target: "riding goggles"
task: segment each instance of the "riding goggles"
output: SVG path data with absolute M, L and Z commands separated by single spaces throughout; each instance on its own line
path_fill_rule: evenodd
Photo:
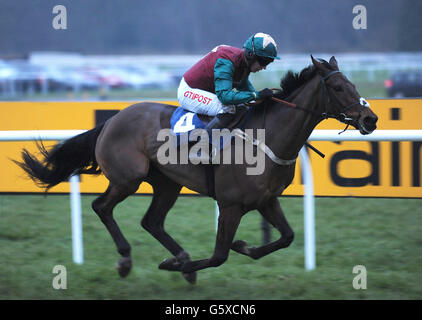
M 260 65 L 260 66 L 265 67 L 269 64 L 275 60 L 273 58 L 258 56 L 256 56 L 256 58 L 257 60 Z

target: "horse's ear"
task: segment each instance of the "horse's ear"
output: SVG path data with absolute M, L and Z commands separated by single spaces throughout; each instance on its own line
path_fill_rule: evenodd
M 318 69 L 322 71 L 323 69 L 322 63 L 315 59 L 314 58 L 311 54 L 311 59 L 314 66 Z
M 339 69 L 337 61 L 334 56 L 332 56 L 329 61 L 330 65 L 334 67 L 336 71 L 337 70 L 338 71 Z

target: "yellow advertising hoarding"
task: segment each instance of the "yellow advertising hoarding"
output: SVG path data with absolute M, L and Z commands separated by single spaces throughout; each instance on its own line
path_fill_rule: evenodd
M 327 156 L 323 159 L 311 151 L 310 155 L 314 177 L 314 187 L 316 196 L 402 197 L 422 197 L 421 172 L 422 142 L 311 142 Z M 0 130 L 48 130 L 91 129 L 95 124 L 133 103 L 134 102 L 0 102 Z M 422 99 L 383 99 L 381 100 L 369 100 L 371 107 L 379 118 L 378 129 L 401 130 L 422 129 L 422 118 L 420 114 L 422 107 Z M 21 149 L 26 148 L 30 151 L 35 151 L 34 142 L 0 142 L 0 170 L 1 174 L 0 185 L 0 192 L 43 192 L 32 181 L 25 178 L 22 171 L 9 159 L 19 159 Z M 81 193 L 101 193 L 107 188 L 107 179 L 103 176 L 89 176 L 83 175 L 81 185 Z M 303 195 L 299 160 L 294 181 L 283 194 L 290 195 Z M 328 120 L 322 122 L 316 129 L 336 129 L 340 131 L 344 129 L 344 125 L 334 120 Z M 69 183 L 64 183 L 51 189 L 51 192 L 64 193 L 69 192 Z M 149 193 L 153 190 L 147 183 L 143 183 L 137 193 Z M 177 102 L 165 102 L 177 106 Z M 46 142 L 47 147 L 55 142 Z M 189 190 L 182 189 L 186 193 L 193 193 Z

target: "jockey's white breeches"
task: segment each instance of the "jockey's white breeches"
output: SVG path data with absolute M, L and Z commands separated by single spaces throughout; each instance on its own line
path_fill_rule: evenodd
M 203 90 L 199 89 L 191 88 L 185 81 L 183 77 L 178 88 L 177 97 L 178 101 L 181 106 L 185 109 L 195 113 L 202 114 L 210 116 L 215 116 L 221 113 L 230 113 L 234 114 L 236 110 L 235 105 L 223 105 L 218 98 L 216 94 Z

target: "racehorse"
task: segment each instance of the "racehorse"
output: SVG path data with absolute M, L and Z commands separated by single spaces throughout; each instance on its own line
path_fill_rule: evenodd
M 171 271 L 180 271 L 188 282 L 195 283 L 197 270 L 219 266 L 227 260 L 230 249 L 254 259 L 258 259 L 275 251 L 289 246 L 294 238 L 294 232 L 288 223 L 279 202 L 278 198 L 293 180 L 298 153 L 318 123 L 327 118 L 334 118 L 359 130 L 361 134 L 368 134 L 376 129 L 377 117 L 366 102 L 358 93 L 354 85 L 340 72 L 334 56 L 328 61 L 311 57 L 312 63 L 299 73 L 289 72 L 281 81 L 281 90 L 277 95 L 278 99 L 264 101 L 259 105 L 254 106 L 244 128 L 265 129 L 266 142 L 272 153 L 285 159 L 285 163 L 276 163 L 269 157 L 265 157 L 265 171 L 259 175 L 245 175 L 246 165 L 222 164 L 215 166 L 215 196 L 220 212 L 214 253 L 209 259 L 191 261 L 189 254 L 165 231 L 164 222 L 167 214 L 174 204 L 183 185 L 203 195 L 209 195 L 206 181 L 205 166 L 192 164 L 159 164 L 157 152 L 163 142 L 158 141 L 157 136 L 161 129 L 169 128 L 169 122 L 175 106 L 149 102 L 138 103 L 128 107 L 97 127 L 57 144 L 48 151 L 42 145 L 38 145 L 43 157 L 41 161 L 24 149 L 22 153 L 23 162 L 17 162 L 36 183 L 48 189 L 66 180 L 73 174 L 104 174 L 110 182 L 107 190 L 92 202 L 92 207 L 111 235 L 121 256 L 116 267 L 121 277 L 125 277 L 132 267 L 131 248 L 113 217 L 113 207 L 135 192 L 144 180 L 153 186 L 153 199 L 140 224 L 174 256 L 160 263 L 159 268 Z M 234 236 L 243 215 L 255 209 L 281 233 L 279 239 L 259 247 L 251 247 L 243 240 L 234 241 Z M 261 120 L 265 111 L 265 122 Z

